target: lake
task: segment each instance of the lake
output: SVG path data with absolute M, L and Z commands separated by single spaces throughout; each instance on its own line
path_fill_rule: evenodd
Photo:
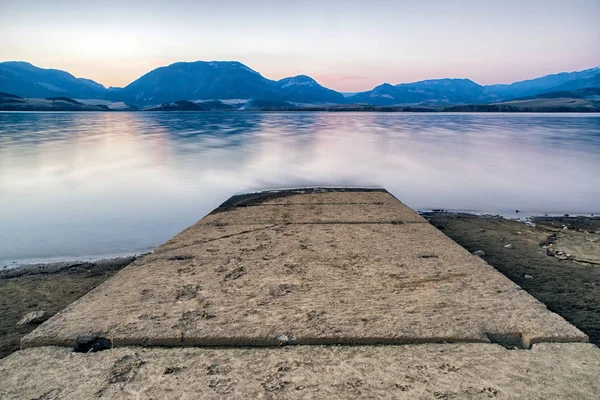
M 263 189 L 309 186 L 356 186 L 383 187 L 416 210 L 440 209 L 500 214 L 510 217 L 538 214 L 600 214 L 600 115 L 579 114 L 326 113 L 113 113 L 0 113 L 0 266 L 31 262 L 70 259 L 86 259 L 148 251 L 195 222 L 233 194 Z

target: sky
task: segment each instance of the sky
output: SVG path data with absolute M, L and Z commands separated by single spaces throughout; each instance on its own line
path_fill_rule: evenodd
M 27 61 L 40 67 L 66 70 L 76 76 L 92 79 L 106 86 L 124 86 L 155 68 L 180 61 L 239 60 L 271 80 L 305 73 L 331 89 L 348 92 L 368 90 L 384 82 L 393 84 L 445 77 L 469 78 L 480 84 L 509 83 L 553 73 L 586 69 L 600 65 L 600 0 L 507 0 L 499 1 L 477 0 L 448 1 L 432 0 L 259 0 L 141 1 L 85 0 L 0 0 L 0 61 L 16 60 Z

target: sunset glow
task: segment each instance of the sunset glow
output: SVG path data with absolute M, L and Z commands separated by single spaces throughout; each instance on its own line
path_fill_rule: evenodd
M 371 1 L 230 1 L 226 2 L 184 1 L 120 1 L 86 2 L 67 0 L 49 2 L 37 0 L 23 1 L 0 0 L 0 60 L 24 60 L 41 67 L 66 70 L 77 76 L 93 79 L 107 86 L 124 86 L 152 69 L 178 61 L 209 60 L 238 60 L 273 80 L 304 73 L 313 76 L 324 85 L 340 91 L 367 90 L 383 82 L 396 83 L 443 77 L 467 77 L 481 84 L 506 83 L 557 72 L 586 69 L 600 64 L 600 1 L 462 1 L 456 2 L 436 1 L 412 2 L 377 0 Z

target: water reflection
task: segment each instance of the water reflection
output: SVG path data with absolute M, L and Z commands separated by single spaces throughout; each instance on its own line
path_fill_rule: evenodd
M 153 247 L 195 221 L 233 193 L 267 188 L 316 185 L 383 186 L 415 209 L 439 208 L 507 213 L 516 208 L 533 213 L 600 213 L 600 116 L 586 115 L 423 114 L 223 113 L 0 113 L 0 264 L 27 258 L 60 258 L 133 252 Z

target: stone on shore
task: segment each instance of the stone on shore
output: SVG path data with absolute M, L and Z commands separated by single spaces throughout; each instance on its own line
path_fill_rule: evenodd
M 40 323 L 45 321 L 50 317 L 45 311 L 39 310 L 41 311 L 34 311 L 27 314 L 16 324 L 18 325 L 22 325 Z

